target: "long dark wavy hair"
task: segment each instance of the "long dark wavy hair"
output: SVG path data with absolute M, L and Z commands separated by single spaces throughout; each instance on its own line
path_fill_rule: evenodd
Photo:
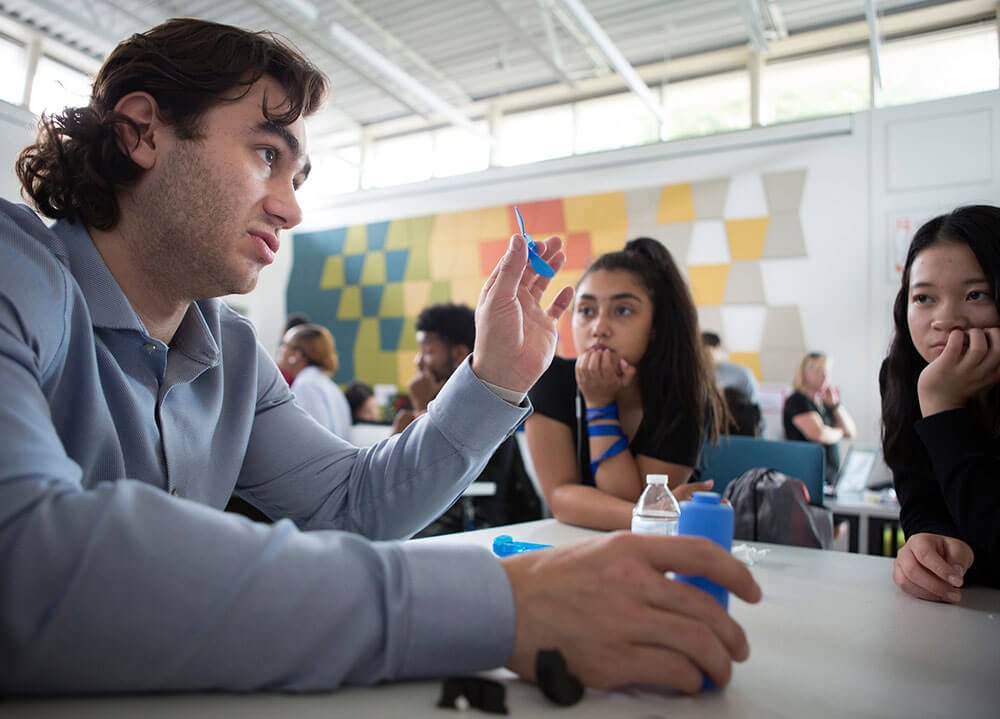
M 710 438 L 717 440 L 727 414 L 715 386 L 714 371 L 709 365 L 701 341 L 696 308 L 688 287 L 670 252 L 657 240 L 646 237 L 640 237 L 627 242 L 624 249 L 602 255 L 592 263 L 580 281 L 595 270 L 627 271 L 637 278 L 652 298 L 653 308 L 653 330 L 649 343 L 637 369 L 642 393 L 643 417 L 649 420 L 653 442 L 661 443 L 682 424 L 693 423 L 702 433 L 706 427 Z
M 915 422 L 922 417 L 917 392 L 917 382 L 920 372 L 928 365 L 914 347 L 907 321 L 911 267 L 917 256 L 926 248 L 938 242 L 950 241 L 968 245 L 989 280 L 994 301 L 1000 307 L 1000 208 L 986 205 L 958 207 L 953 212 L 933 218 L 918 229 L 909 246 L 902 275 L 902 283 L 893 305 L 894 334 L 881 373 L 882 395 L 882 433 L 883 453 L 887 464 L 895 471 L 904 467 L 924 473 L 929 465 L 929 458 L 914 429 Z M 987 407 L 992 408 L 989 417 L 983 417 L 995 437 L 999 432 L 997 411 L 1000 406 L 1000 385 L 989 390 Z
M 174 19 L 121 42 L 110 54 L 95 78 L 91 100 L 87 107 L 73 108 L 41 118 L 35 143 L 21 151 L 15 166 L 25 198 L 32 200 L 41 213 L 53 219 L 66 219 L 104 230 L 112 229 L 121 218 L 117 193 L 135 183 L 142 172 L 123 147 L 121 125 L 129 125 L 138 135 L 138 127 L 130 118 L 113 110 L 120 99 L 133 91 L 148 92 L 156 101 L 161 114 L 183 140 L 197 138 L 202 115 L 214 106 L 243 97 L 257 80 L 266 75 L 273 77 L 286 91 L 289 99 L 278 114 L 263 107 L 266 118 L 284 126 L 319 109 L 329 85 L 324 75 L 291 46 L 267 32 L 253 32 L 200 19 Z

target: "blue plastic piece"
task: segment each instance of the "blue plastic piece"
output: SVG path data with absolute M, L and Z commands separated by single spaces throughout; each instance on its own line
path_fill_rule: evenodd
M 530 236 L 525 231 L 523 219 L 516 205 L 514 208 L 519 227 L 520 233 L 527 243 L 529 255 L 529 261 L 534 271 L 541 276 L 552 278 L 555 274 L 554 269 L 544 260 L 540 256 L 537 249 L 537 245 Z
M 706 537 L 723 547 L 727 551 L 731 551 L 734 532 L 734 513 L 731 505 L 721 504 L 721 496 L 714 492 L 695 492 L 690 501 L 682 502 L 680 517 L 678 523 L 678 534 L 682 535 Z M 676 579 L 696 587 L 706 592 L 728 610 L 728 591 L 723 587 L 701 576 L 692 576 L 677 574 Z M 703 690 L 716 688 L 706 674 L 703 681 Z
M 685 535 L 706 537 L 723 547 L 727 551 L 731 551 L 734 529 L 734 514 L 731 505 L 721 504 L 720 494 L 713 492 L 695 492 L 690 501 L 681 502 L 681 512 L 678 524 L 678 535 Z M 700 576 L 689 576 L 677 574 L 677 578 L 699 588 L 713 596 L 728 611 L 728 591 L 723 587 Z
M 514 541 L 511 535 L 498 535 L 493 542 L 493 551 L 497 556 L 504 557 L 526 552 L 549 548 L 553 545 L 545 544 Z

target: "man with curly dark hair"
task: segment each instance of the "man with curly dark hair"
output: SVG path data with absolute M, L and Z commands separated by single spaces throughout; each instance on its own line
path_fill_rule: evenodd
M 436 516 L 473 480 L 503 438 L 531 411 L 524 395 L 553 357 L 557 321 L 573 294 L 566 287 L 546 310 L 539 303 L 548 281 L 527 269 L 527 242 L 516 234 L 481 294 L 474 352 L 453 374 L 423 421 L 381 444 L 360 450 L 328 432 L 302 411 L 250 325 L 217 297 L 250 290 L 302 215 L 294 192 L 310 173 L 303 117 L 319 108 L 328 83 L 296 50 L 270 35 L 186 18 L 169 22 L 120 43 L 96 76 L 91 104 L 43 120 L 37 142 L 21 154 L 17 169 L 26 194 L 56 224 L 47 228 L 32 211 L 0 200 L 0 667 L 0 694 L 233 690 L 310 691 L 403 678 L 468 672 L 506 664 L 531 680 L 538 650 L 563 646 L 570 668 L 588 685 L 665 681 L 696 692 L 703 670 L 719 685 L 748 650 L 744 634 L 719 606 L 696 607 L 690 588 L 664 579 L 667 569 L 708 575 L 750 600 L 760 592 L 744 567 L 708 542 L 667 546 L 650 538 L 608 538 L 580 547 L 499 561 L 479 547 L 379 541 L 408 537 Z M 234 491 L 277 522 L 267 526 L 220 510 Z M 664 624 L 685 622 L 683 636 L 658 646 L 668 665 L 646 661 Z M 599 631 L 592 620 L 612 601 L 636 607 Z M 583 596 L 577 588 L 619 568 L 624 580 Z M 565 260 L 557 237 L 538 244 L 543 257 L 559 270 Z M 599 659 L 618 647 L 623 658 L 610 667 Z M 545 607 L 560 607 L 558 622 Z

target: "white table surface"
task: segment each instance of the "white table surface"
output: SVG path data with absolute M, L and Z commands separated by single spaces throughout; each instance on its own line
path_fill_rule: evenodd
M 757 545 L 771 549 L 752 569 L 765 594 L 758 606 L 731 599 L 730 609 L 747 631 L 751 645 L 751 659 L 735 667 L 733 682 L 725 689 L 690 698 L 645 689 L 610 693 L 589 691 L 582 702 L 567 710 L 548 703 L 537 689 L 502 671 L 495 674 L 507 681 L 507 705 L 512 717 L 572 716 L 581 718 L 680 719 L 687 717 L 789 718 L 916 717 L 997 718 L 1000 714 L 1000 590 L 966 589 L 961 606 L 949 606 L 919 601 L 898 591 L 891 582 L 891 559 L 772 545 Z M 473 709 L 464 714 L 436 708 L 440 682 L 414 682 L 304 696 L 260 695 L 191 695 L 15 701 L 0 702 L 0 717 L 135 719 L 223 717 L 282 719 L 348 717 L 457 719 L 490 716 Z M 470 542 L 490 547 L 493 537 L 506 532 L 516 540 L 562 544 L 593 533 L 547 520 L 416 541 L 441 543 Z

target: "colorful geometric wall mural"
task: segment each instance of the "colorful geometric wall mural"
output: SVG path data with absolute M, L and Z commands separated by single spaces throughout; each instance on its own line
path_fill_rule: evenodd
M 761 261 L 806 256 L 799 213 L 806 175 L 805 169 L 776 173 L 751 173 L 725 178 L 518 204 L 528 232 L 538 239 L 557 234 L 563 239 L 568 262 L 550 286 L 545 303 L 564 285 L 575 285 L 593 257 L 622 248 L 628 238 L 644 235 L 661 240 L 687 274 L 702 326 L 722 333 L 732 360 L 749 366 L 765 381 L 787 382 L 806 347 L 797 306 L 769 306 L 761 268 Z M 385 383 L 404 387 L 413 373 L 416 316 L 428 304 L 451 301 L 475 307 L 481 287 L 517 229 L 512 204 L 494 207 L 297 234 L 287 293 L 287 311 L 304 313 L 330 329 L 336 340 L 341 365 L 334 379 L 341 383 L 356 379 L 372 384 Z M 560 325 L 559 355 L 575 356 L 567 313 Z

